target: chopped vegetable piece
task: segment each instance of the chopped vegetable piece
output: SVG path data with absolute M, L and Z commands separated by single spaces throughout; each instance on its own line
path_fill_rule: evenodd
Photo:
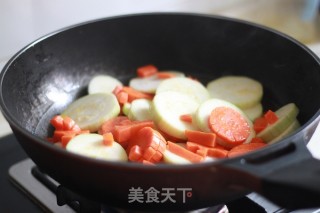
M 266 146 L 266 144 L 264 143 L 250 143 L 246 144 L 242 144 L 233 148 L 228 152 L 228 158 L 235 157 L 246 154 L 253 151 L 257 150 Z
M 145 65 L 137 68 L 137 75 L 140 77 L 146 77 L 156 74 L 158 72 L 158 68 L 155 66 L 151 64 L 149 65 Z
M 262 116 L 263 112 L 263 107 L 261 103 L 259 103 L 249 108 L 245 108 L 241 110 L 248 116 L 248 118 L 252 121 L 253 121 L 257 118 Z
M 253 127 L 256 133 L 258 133 L 265 129 L 268 125 L 268 121 L 263 117 L 260 117 L 256 119 L 255 120 L 253 124 Z
M 193 142 L 188 141 L 186 144 L 186 148 L 190 151 L 198 154 L 204 157 L 208 157 L 206 156 L 217 158 L 223 158 L 227 156 L 228 150 L 227 150 L 223 147 L 219 145 L 218 145 L 215 147 L 211 147 L 203 145 Z
M 128 102 L 129 98 L 129 97 L 128 93 L 124 92 L 125 91 L 121 91 L 116 94 L 117 101 L 118 99 L 119 104 L 123 104 L 122 105 Z
M 165 151 L 163 154 L 163 160 L 165 163 L 172 164 L 191 164 L 191 162 L 187 159 L 180 156 L 171 152 L 172 151 L 166 150 Z
M 87 95 L 78 99 L 73 102 L 62 112 L 62 116 L 66 115 L 74 120 L 78 126 L 82 129 L 87 129 L 92 132 L 96 132 L 103 123 L 110 118 L 115 117 L 120 113 L 120 107 L 118 102 L 116 98 L 113 94 L 109 93 L 97 93 L 93 94 Z
M 263 94 L 263 88 L 260 82 L 248 77 L 244 76 L 225 76 L 215 79 L 207 84 L 207 88 L 212 98 L 216 98 L 225 100 L 243 109 L 252 107 L 260 102 L 262 98 Z
M 141 129 L 145 127 L 149 127 L 154 128 L 154 124 L 153 121 L 135 121 L 130 123 L 121 125 L 116 125 L 114 128 L 113 135 L 116 141 L 121 144 L 124 148 L 126 148 L 129 140 L 132 137 Z
M 180 116 L 180 119 L 185 122 L 192 123 L 192 115 L 190 114 L 184 114 Z
M 153 99 L 153 95 L 148 93 L 146 93 L 133 89 L 132 87 L 124 86 L 121 90 L 127 93 L 128 93 L 128 102 L 130 102 L 130 104 L 133 100 L 137 99 L 141 99 L 142 98 L 151 100 Z
M 64 118 L 60 115 L 56 115 L 50 120 L 50 124 L 57 130 L 64 130 L 64 122 L 63 124 Z
M 114 130 L 115 126 L 119 125 L 123 125 L 125 121 L 126 122 L 132 123 L 131 122 L 128 118 L 129 117 L 123 116 L 118 116 L 110 119 L 109 119 L 103 123 L 100 127 L 98 131 L 98 133 L 102 135 L 106 133 L 111 132 L 111 134 Z
M 210 147 L 214 147 L 217 145 L 216 140 L 216 134 L 214 133 L 208 133 L 200 131 L 194 130 L 185 130 L 185 134 L 187 138 L 188 141 L 193 142 Z
M 270 110 L 268 110 L 264 115 L 264 117 L 268 123 L 269 124 L 273 124 L 278 120 L 278 116 L 275 114 L 276 113 Z
M 193 114 L 197 109 L 199 104 L 191 97 L 184 93 L 177 92 L 171 91 L 166 91 L 155 95 L 152 103 L 151 112 L 153 116 L 153 119 L 160 130 L 168 135 L 172 136 L 179 139 L 186 140 L 185 131 L 187 129 L 197 130 L 196 124 L 184 122 L 180 119 L 180 115 L 189 114 Z
M 158 78 L 163 79 L 171 78 L 176 77 L 176 74 L 172 72 L 159 72 L 156 74 Z
M 60 140 L 62 147 L 63 147 L 65 148 L 72 138 L 73 139 L 77 134 L 74 132 L 68 132 L 70 133 L 65 133 L 65 134 L 61 136 L 61 140 Z
M 128 142 L 127 151 L 129 158 L 130 161 L 141 162 L 144 160 L 154 163 L 158 162 L 162 159 L 162 155 L 166 148 L 166 142 L 165 140 L 159 132 L 150 127 L 144 127 L 140 129 L 139 129 Z
M 185 77 L 181 77 L 177 78 L 171 78 L 163 80 L 159 85 L 156 91 L 156 94 L 159 94 L 163 92 L 169 92 L 167 91 L 174 92 L 178 92 L 183 93 L 191 97 L 199 104 L 206 100 L 208 100 L 210 97 L 208 90 L 206 89 L 204 85 L 197 81 L 195 81 Z
M 112 93 L 113 89 L 117 86 L 122 86 L 122 83 L 117 79 L 111 76 L 107 75 L 97 75 L 90 80 L 88 87 L 88 94 L 101 93 Z
M 268 125 L 265 129 L 258 133 L 257 136 L 261 138 L 267 143 L 280 135 L 291 125 L 296 121 L 299 110 L 297 106 L 293 103 L 290 103 L 283 106 L 279 109 L 275 111 L 275 113 L 279 119 L 274 123 L 272 125 Z
M 220 144 L 228 147 L 232 147 L 236 146 L 245 142 L 250 135 L 250 126 L 247 120 L 240 113 L 233 109 L 229 107 L 218 107 L 213 109 L 210 115 L 209 120 L 209 126 L 212 131 L 217 134 L 220 139 Z
M 204 158 L 201 156 L 192 152 L 185 148 L 175 143 L 168 141 L 167 149 L 171 152 L 179 156 L 188 160 L 193 163 L 197 163 L 203 161 Z
M 75 136 L 74 138 L 70 140 L 65 149 L 76 154 L 94 158 L 112 161 L 127 161 L 128 159 L 126 151 L 117 142 L 113 142 L 112 145 L 108 146 L 104 145 L 103 142 L 103 136 L 98 134 L 92 133 L 88 133 L 90 134 L 83 134 Z
M 102 135 L 103 137 L 103 144 L 107 146 L 111 146 L 113 144 L 114 140 L 113 136 L 111 132 L 108 132 Z
M 147 120 L 152 120 L 152 115 L 150 111 L 151 105 L 151 101 L 143 98 L 144 99 L 137 99 L 132 101 L 131 104 L 130 108 L 128 112 L 128 118 L 131 120 L 136 120 L 140 121 Z

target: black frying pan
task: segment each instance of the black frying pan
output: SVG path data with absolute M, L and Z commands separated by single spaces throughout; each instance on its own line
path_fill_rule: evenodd
M 65 186 L 88 198 L 105 204 L 128 209 L 155 210 L 180 210 L 195 209 L 214 205 L 238 198 L 251 191 L 255 191 L 285 207 L 294 208 L 320 206 L 320 163 L 312 158 L 305 146 L 318 121 L 320 104 L 320 60 L 309 50 L 301 44 L 283 34 L 250 23 L 220 17 L 189 14 L 175 14 L 154 14 L 134 15 L 103 19 L 71 27 L 54 33 L 37 40 L 21 50 L 6 64 L 1 74 L 1 108 L 19 142 L 31 158 L 41 169 Z M 265 92 L 263 102 L 265 109 L 276 109 L 289 102 L 295 102 L 300 109 L 299 120 L 303 126 L 285 139 L 260 151 L 237 158 L 187 166 L 158 165 L 154 167 L 130 163 L 114 163 L 96 160 L 72 154 L 50 144 L 44 139 L 53 131 L 49 127 L 49 118 L 62 111 L 71 101 L 84 94 L 89 80 L 96 74 L 105 73 L 116 77 L 126 84 L 131 77 L 135 76 L 135 68 L 150 63 L 154 64 L 161 69 L 179 70 L 196 77 L 205 84 L 210 80 L 228 74 L 249 76 L 262 82 Z M 136 189 L 139 187 L 145 191 L 152 187 L 161 192 L 168 188 L 172 188 L 176 202 L 150 203 L 129 202 L 129 189 Z

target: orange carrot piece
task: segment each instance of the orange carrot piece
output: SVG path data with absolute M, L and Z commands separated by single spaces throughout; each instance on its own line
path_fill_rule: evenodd
M 63 129 L 66 130 L 71 130 L 74 126 L 76 124 L 74 120 L 67 116 L 64 116 L 63 119 L 63 127 L 64 125 Z
M 155 155 L 157 151 L 153 148 L 151 146 L 147 148 L 144 150 L 143 156 L 143 160 L 144 159 L 148 161 L 150 161 L 154 155 Z
M 107 146 L 111 146 L 113 144 L 114 140 L 113 136 L 111 132 L 108 132 L 102 135 L 103 137 L 103 144 Z
M 228 158 L 235 157 L 246 154 L 253 151 L 260 149 L 266 146 L 266 144 L 264 143 L 248 143 L 246 144 L 242 144 L 233 148 L 228 152 Z
M 155 75 L 157 75 L 157 78 L 164 79 L 176 77 L 176 74 L 168 72 L 159 72 Z
M 177 144 L 170 141 L 168 141 L 167 150 L 186 159 L 190 161 L 191 162 L 195 163 L 203 161 L 203 157 L 190 151 L 187 149 Z
M 264 115 L 263 117 L 266 119 L 269 124 L 273 124 L 278 120 L 278 116 L 275 114 L 276 113 L 270 110 L 268 110 Z
M 217 144 L 215 147 L 210 147 L 196 143 L 188 141 L 186 144 L 187 149 L 192 152 L 196 153 L 204 157 L 209 156 L 209 157 L 222 158 L 226 157 L 226 156 L 228 152 L 224 147 Z
M 264 140 L 258 137 L 254 137 L 254 139 L 253 137 L 250 143 L 266 143 L 263 141 Z
M 122 91 L 123 86 L 122 85 L 118 85 L 113 89 L 112 93 L 115 95 L 116 95 L 121 91 Z
M 255 119 L 253 125 L 253 127 L 256 133 L 258 133 L 265 129 L 268 125 L 268 121 L 263 117 L 258 117 L 260 118 Z
M 117 101 L 118 99 L 119 104 L 124 104 L 128 102 L 129 97 L 128 93 L 124 92 L 125 91 L 121 91 L 116 94 Z
M 154 96 L 154 95 L 147 93 L 142 92 L 134 89 L 133 88 L 128 86 L 124 86 L 122 90 L 127 93 L 128 93 L 128 102 L 130 102 L 130 104 L 133 100 L 138 99 L 144 98 L 147 99 L 152 100 Z
M 62 116 L 60 115 L 56 115 L 50 120 L 50 124 L 57 130 L 63 130 L 64 128 L 64 123 L 63 125 L 64 120 Z
M 140 153 L 141 151 L 142 160 L 150 161 L 150 162 L 154 163 L 159 162 L 162 158 L 163 154 L 162 154 L 165 150 L 166 146 L 166 142 L 165 140 L 159 132 L 150 127 L 145 127 L 136 132 L 133 136 L 129 142 L 126 150 L 129 156 L 133 149 L 138 149 L 133 147 L 139 147 Z M 130 159 L 129 157 L 129 161 L 135 158 Z M 137 160 L 132 160 L 135 161 Z
M 210 133 L 194 130 L 185 130 L 185 134 L 187 138 L 187 140 L 193 142 L 210 147 L 214 147 L 217 145 L 216 140 L 216 134 L 214 133 Z
M 190 114 L 184 114 L 180 116 L 180 120 L 188 123 L 192 123 L 192 115 Z
M 217 158 L 226 158 L 228 155 L 229 151 L 228 151 L 224 149 L 214 148 L 210 148 L 209 150 L 208 148 L 207 155 L 207 156 Z
M 154 128 L 154 124 L 153 121 L 134 121 L 126 125 L 116 125 L 114 128 L 113 132 L 112 132 L 114 137 L 117 142 L 121 144 L 125 149 L 130 138 L 134 136 L 138 131 L 144 127 L 149 127 Z
M 151 64 L 143 66 L 137 68 L 137 74 L 138 76 L 143 78 L 146 77 L 156 74 L 158 72 L 158 68 L 155 66 Z
M 61 143 L 62 147 L 63 147 L 65 148 L 71 139 L 73 139 L 76 135 L 76 133 L 74 132 L 70 132 L 72 133 L 67 133 L 61 137 Z
M 124 116 L 119 116 L 109 119 L 101 125 L 98 131 L 99 134 L 103 135 L 105 133 L 109 132 L 113 132 L 114 129 L 116 125 L 122 125 L 124 121 L 127 121 L 131 123 L 131 122 L 128 117 Z
M 221 145 L 230 148 L 234 147 L 241 144 L 249 137 L 250 133 L 250 128 L 249 124 L 244 116 L 243 116 L 238 112 L 231 108 L 227 107 L 218 107 L 211 111 L 209 118 L 209 126 L 212 132 L 216 133 L 218 138 L 222 140 L 216 140 Z
M 141 161 L 142 157 L 142 153 L 141 149 L 138 145 L 134 145 L 134 147 L 133 145 L 128 153 L 129 153 L 128 155 L 128 159 L 131 161 L 137 161 L 135 162 Z

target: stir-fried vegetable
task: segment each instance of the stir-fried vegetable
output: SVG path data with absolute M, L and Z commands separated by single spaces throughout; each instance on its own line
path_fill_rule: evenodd
M 102 75 L 92 78 L 88 86 L 88 94 L 72 103 L 59 115 L 54 116 L 50 122 L 55 129 L 52 136 L 48 140 L 55 144 L 59 144 L 68 151 L 95 158 L 113 161 L 128 161 L 152 165 L 159 163 L 180 164 L 198 163 L 218 159 L 236 157 L 264 147 L 269 143 L 274 143 L 290 134 L 300 126 L 297 117 L 299 111 L 295 103 L 290 103 L 274 111 L 267 109 L 263 109 L 261 102 L 263 94 L 263 86 L 256 80 L 243 76 L 226 76 L 210 81 L 207 87 L 198 81 L 186 76 L 180 71 L 162 71 L 153 65 L 146 65 L 138 68 L 136 77 L 130 80 L 129 86 L 124 85 L 118 80 L 112 76 Z

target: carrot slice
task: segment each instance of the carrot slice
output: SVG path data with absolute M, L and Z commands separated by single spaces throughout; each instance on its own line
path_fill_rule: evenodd
M 151 64 L 143 66 L 137 68 L 137 74 L 138 76 L 144 78 L 142 77 L 146 77 L 156 74 L 158 72 L 158 68 Z
M 180 116 L 180 120 L 181 120 L 188 123 L 192 123 L 192 115 L 190 114 L 184 114 Z
M 229 151 L 228 156 L 229 158 L 234 157 L 235 157 L 246 154 L 253 151 L 260 149 L 266 146 L 266 144 L 264 143 L 249 143 L 245 144 L 242 144 L 233 148 Z
M 168 151 L 169 151 L 186 159 L 190 161 L 191 162 L 195 163 L 203 161 L 203 157 L 190 151 L 187 149 L 177 144 L 170 141 L 166 142 L 168 143 L 167 147 Z
M 270 110 L 268 110 L 264 115 L 264 117 L 269 124 L 271 124 L 275 123 L 278 119 L 278 116 L 275 114 L 276 113 Z
M 111 132 L 108 132 L 102 135 L 103 137 L 103 144 L 107 146 L 111 146 L 113 144 L 114 140 L 113 136 Z
M 176 74 L 168 72 L 159 72 L 155 75 L 157 75 L 157 78 L 164 79 L 175 77 L 176 77 Z
M 229 147 L 233 147 L 243 143 L 250 135 L 250 128 L 249 124 L 245 118 L 238 112 L 231 108 L 227 107 L 217 107 L 213 109 L 209 117 L 209 126 L 212 131 L 217 134 L 220 139 L 221 145 Z
M 268 121 L 263 117 L 258 117 L 260 118 L 255 119 L 253 125 L 253 127 L 256 133 L 258 133 L 265 129 L 268 125 Z
M 114 129 L 116 125 L 122 125 L 126 123 L 124 122 L 128 122 L 131 123 L 131 122 L 128 117 L 124 116 L 118 116 L 113 118 L 112 118 L 108 120 L 102 124 L 98 131 L 98 133 L 102 135 L 108 132 L 113 132 Z
M 166 147 L 166 142 L 165 140 L 159 132 L 150 127 L 144 127 L 134 134 L 134 136 L 130 139 L 126 150 L 131 161 L 136 161 L 140 162 L 144 160 L 154 163 L 159 162 L 162 158 L 162 153 L 165 151 Z M 138 158 L 130 158 L 130 155 L 134 155 L 134 153 L 132 154 L 133 151 L 137 152 L 137 149 L 141 154 L 141 158 L 137 159 Z
M 122 91 L 126 92 L 128 95 L 128 102 L 130 102 L 130 104 L 133 100 L 138 99 L 144 98 L 147 99 L 152 100 L 154 95 L 147 93 L 142 92 L 132 88 L 133 87 L 125 86 L 122 89 Z
M 195 142 L 199 144 L 204 145 L 210 147 L 214 147 L 217 145 L 216 140 L 216 134 L 214 133 L 210 133 L 194 130 L 185 130 L 185 134 L 187 138 L 188 141 Z

